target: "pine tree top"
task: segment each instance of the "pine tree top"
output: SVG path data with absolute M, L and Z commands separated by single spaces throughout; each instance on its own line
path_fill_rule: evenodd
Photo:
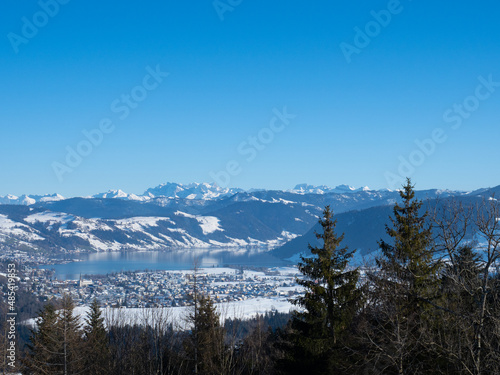
M 383 274 L 382 278 L 390 280 L 394 285 L 398 284 L 412 294 L 424 296 L 429 296 L 437 277 L 437 271 L 439 264 L 433 260 L 434 248 L 431 233 L 431 226 L 426 222 L 427 212 L 421 213 L 422 202 L 416 199 L 414 189 L 409 178 L 400 193 L 402 204 L 396 203 L 393 209 L 393 215 L 390 219 L 392 226 L 386 225 L 386 231 L 393 241 L 392 245 L 383 240 L 378 243 L 382 254 L 376 261 Z

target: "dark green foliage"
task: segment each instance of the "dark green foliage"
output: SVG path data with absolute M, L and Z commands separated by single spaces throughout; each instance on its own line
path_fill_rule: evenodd
M 410 303 L 414 303 L 420 306 L 425 305 L 425 301 L 434 296 L 437 283 L 437 273 L 439 264 L 433 261 L 433 250 L 430 225 L 426 223 L 427 212 L 420 214 L 422 202 L 414 199 L 415 195 L 411 181 L 407 178 L 407 183 L 399 193 L 403 201 L 403 205 L 396 204 L 393 209 L 394 217 L 390 218 L 393 227 L 386 226 L 387 234 L 393 239 L 393 245 L 381 240 L 379 244 L 382 255 L 377 261 L 378 267 L 382 270 L 383 276 L 386 280 L 394 284 L 399 284 L 395 287 L 402 292 Z
M 220 317 L 212 300 L 209 296 L 201 295 L 196 295 L 193 310 L 189 316 L 189 321 L 192 325 L 191 334 L 185 342 L 185 349 L 187 356 L 191 361 L 193 372 L 199 374 L 218 374 L 223 373 L 225 362 L 226 347 L 224 341 L 224 329 L 220 323 Z
M 291 317 L 291 313 L 283 313 L 273 310 L 260 315 L 258 314 L 252 318 L 246 319 L 228 318 L 224 323 L 224 327 L 227 332 L 234 332 L 237 340 L 242 340 L 252 332 L 253 332 L 256 326 L 262 326 L 266 330 L 270 329 L 273 332 L 286 326 Z
M 29 374 L 54 374 L 61 371 L 60 350 L 60 337 L 56 329 L 57 315 L 52 304 L 47 304 L 39 314 L 37 321 L 37 328 L 32 330 L 31 343 L 27 346 L 29 350 L 28 354 L 24 359 L 24 373 Z
M 343 236 L 335 235 L 335 224 L 329 206 L 324 209 L 324 215 L 320 223 L 324 232 L 317 234 L 317 238 L 322 240 L 323 247 L 309 247 L 313 256 L 309 258 L 302 257 L 298 270 L 305 276 L 297 281 L 305 290 L 304 296 L 298 298 L 295 302 L 302 310 L 294 314 L 289 337 L 290 343 L 285 350 L 284 370 L 290 373 L 303 373 L 307 371 L 311 371 L 318 374 L 344 370 L 348 367 L 346 355 L 349 340 L 347 333 L 353 318 L 361 306 L 362 298 L 362 291 L 358 288 L 359 274 L 358 269 L 347 269 L 354 252 L 340 246 Z
M 73 315 L 74 304 L 71 298 L 66 295 L 61 302 L 60 310 L 57 313 L 55 309 L 51 304 L 46 305 L 39 315 L 36 329 L 32 330 L 31 343 L 28 347 L 29 351 L 24 362 L 25 367 L 24 372 L 28 374 L 65 374 L 80 373 L 83 369 L 83 342 L 78 318 Z
M 82 358 L 83 346 L 81 327 L 79 321 L 79 317 L 74 315 L 74 302 L 68 295 L 64 295 L 62 299 L 57 323 L 56 324 L 56 328 L 60 337 L 62 346 L 61 351 L 61 361 L 66 374 L 82 372 L 84 363 Z
M 93 375 L 97 375 L 105 373 L 110 368 L 110 354 L 107 333 L 104 324 L 104 319 L 101 315 L 99 305 L 96 300 L 94 300 L 87 315 L 86 322 L 84 329 L 84 345 L 85 355 L 84 374 Z
M 422 202 L 416 200 L 412 184 L 409 178 L 400 193 L 402 204 L 397 203 L 393 209 L 394 217 L 390 218 L 392 226 L 386 226 L 387 234 L 392 238 L 392 243 L 380 241 L 381 256 L 376 261 L 378 268 L 369 275 L 373 284 L 370 298 L 372 302 L 367 317 L 369 321 L 366 330 L 367 341 L 371 345 L 374 355 L 373 359 L 385 373 L 410 374 L 422 373 L 436 364 L 430 363 L 428 353 L 432 339 L 427 333 L 432 332 L 435 321 L 432 315 L 434 302 L 438 293 L 439 264 L 433 260 L 433 248 L 430 226 L 426 224 L 427 213 L 421 213 Z

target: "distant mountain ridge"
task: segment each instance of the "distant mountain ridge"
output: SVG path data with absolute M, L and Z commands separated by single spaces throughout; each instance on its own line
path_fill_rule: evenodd
M 22 249 L 32 251 L 67 252 L 78 251 L 143 250 L 197 247 L 236 247 L 247 246 L 260 247 L 264 251 L 286 244 L 285 251 L 276 250 L 278 255 L 288 258 L 303 245 L 290 247 L 305 238 L 317 222 L 325 206 L 329 205 L 337 216 L 354 224 L 341 223 L 347 227 L 346 239 L 353 238 L 355 247 L 366 248 L 371 246 L 359 236 L 351 235 L 370 228 L 379 228 L 388 218 L 370 214 L 393 204 L 400 198 L 397 191 L 384 190 L 356 189 L 342 184 L 334 188 L 301 184 L 290 190 L 249 190 L 221 188 L 214 184 L 196 183 L 186 185 L 167 183 L 147 190 L 143 195 L 128 194 L 120 190 L 113 190 L 89 197 L 65 198 L 59 195 L 8 197 L 0 198 L 0 249 Z M 425 190 L 416 192 L 418 199 L 429 199 L 453 197 L 460 199 L 472 199 L 499 189 L 482 189 L 475 192 L 465 192 L 445 190 Z M 378 229 L 373 229 L 373 233 L 378 233 Z
M 166 183 L 153 188 L 147 189 L 144 195 L 152 197 L 183 198 L 188 199 L 205 200 L 221 198 L 244 192 L 244 189 L 226 188 L 220 188 L 217 184 L 199 183 L 193 183 L 185 185 L 174 183 Z
M 325 185 L 317 186 L 305 184 L 300 184 L 295 186 L 295 188 L 289 191 L 301 194 L 326 194 L 330 193 L 345 194 L 355 193 L 365 191 L 371 191 L 367 186 L 360 188 L 356 189 L 348 185 L 339 185 L 335 188 L 331 188 Z
M 25 195 L 17 196 L 8 194 L 10 195 L 4 196 L 0 196 L 0 204 L 25 205 L 31 205 L 40 202 L 56 201 L 65 199 L 64 197 L 58 194 L 49 194 L 41 196 L 39 195 Z
M 214 183 L 193 183 L 184 185 L 177 183 L 170 182 L 147 189 L 142 195 L 127 193 L 120 189 L 99 193 L 86 198 L 120 199 L 125 200 L 144 201 L 148 201 L 155 198 L 167 198 L 172 199 L 177 198 L 195 200 L 212 200 L 226 198 L 241 193 L 251 193 L 263 191 L 274 191 L 263 189 L 252 189 L 248 191 L 238 188 L 222 188 Z M 317 186 L 304 183 L 297 185 L 292 189 L 281 191 L 285 192 L 299 194 L 355 194 L 364 192 L 377 193 L 390 193 L 395 192 L 388 189 L 372 190 L 366 186 L 359 188 L 354 188 L 348 185 L 339 185 L 333 188 L 323 185 Z M 65 200 L 64 196 L 57 194 L 49 194 L 45 195 L 23 195 L 19 197 L 14 195 L 0 196 L 0 204 L 9 204 L 30 205 L 41 202 Z M 464 194 L 468 192 L 442 190 L 441 193 L 447 195 Z

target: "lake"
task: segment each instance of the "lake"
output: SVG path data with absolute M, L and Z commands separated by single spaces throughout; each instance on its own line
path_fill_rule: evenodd
M 189 270 L 194 268 L 195 260 L 198 267 L 248 266 L 257 267 L 267 267 L 288 266 L 292 263 L 277 258 L 266 252 L 244 248 L 228 250 L 187 249 L 167 251 L 144 251 L 122 252 L 109 252 L 72 255 L 68 257 L 58 259 L 74 259 L 78 261 L 63 264 L 47 265 L 39 266 L 42 268 L 55 270 L 55 275 L 58 279 L 65 280 L 78 279 L 81 275 L 104 274 L 127 271 L 162 270 Z

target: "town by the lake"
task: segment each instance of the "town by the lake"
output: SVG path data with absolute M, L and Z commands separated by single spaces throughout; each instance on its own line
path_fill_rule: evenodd
M 19 265 L 22 276 L 19 281 L 24 289 L 45 300 L 61 298 L 65 294 L 69 294 L 77 305 L 89 305 L 95 298 L 102 307 L 125 307 L 130 308 L 153 307 L 169 307 L 186 306 L 192 304 L 194 290 L 213 297 L 215 301 L 220 303 L 249 300 L 259 297 L 268 299 L 272 298 L 291 299 L 300 294 L 300 288 L 295 282 L 298 272 L 296 267 L 247 267 L 241 266 L 237 268 L 223 267 L 206 267 L 197 269 L 113 272 L 108 274 L 82 275 L 74 279 L 62 279 L 46 264 L 54 261 L 42 255 L 37 255 L 13 249 L 0 255 L 0 262 L 14 261 Z

